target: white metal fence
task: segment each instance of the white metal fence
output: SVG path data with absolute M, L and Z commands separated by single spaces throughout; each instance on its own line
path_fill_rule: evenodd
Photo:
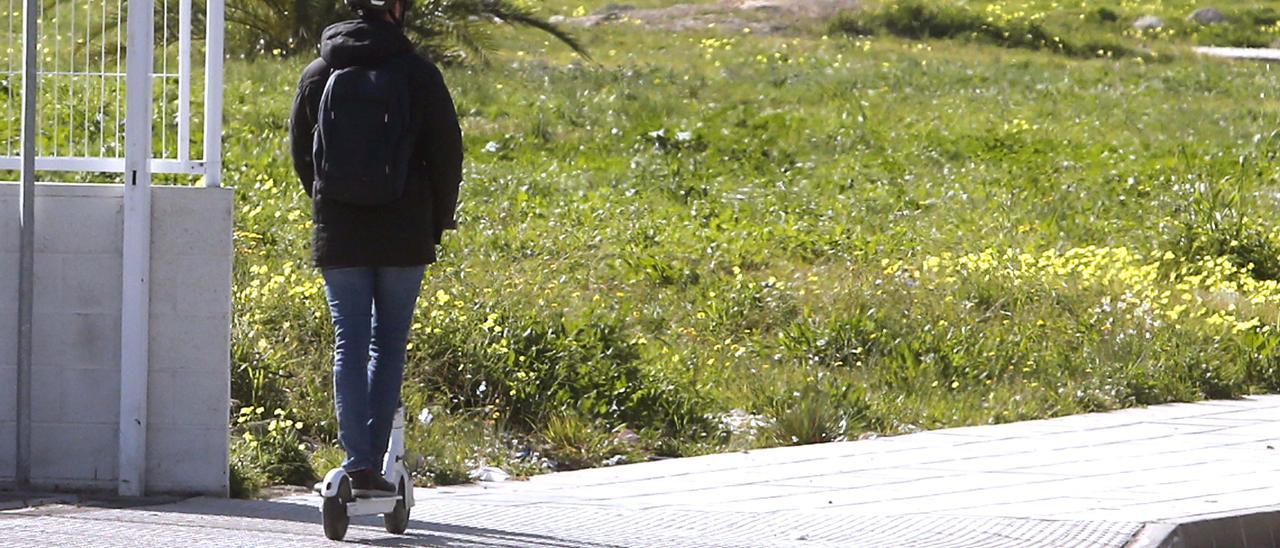
M 127 0 L 43 0 L 39 2 L 39 138 L 37 142 L 37 170 L 124 173 L 126 106 L 126 58 L 129 27 Z M 195 6 L 192 0 L 155 0 L 153 9 L 152 130 L 151 172 L 202 176 L 207 186 L 219 186 L 221 121 L 222 29 L 222 0 L 210 0 Z M 20 154 L 23 0 L 0 0 L 6 11 L 6 22 L 0 25 L 0 52 L 5 53 L 0 69 L 0 170 L 17 170 L 21 168 Z
M 205 0 L 203 20 L 199 18 L 192 0 L 0 0 L 9 15 L 1 28 L 0 49 L 4 54 L 0 96 L 0 170 L 20 171 L 18 290 L 16 483 L 23 486 L 30 481 L 31 447 L 31 399 L 35 208 L 36 171 L 120 173 L 123 181 L 123 214 L 120 327 L 120 410 L 118 426 L 117 481 L 121 495 L 139 495 L 145 492 L 151 267 L 151 176 L 153 172 L 203 177 L 204 186 L 220 186 L 223 25 L 223 0 Z M 203 57 L 203 70 L 197 69 L 196 58 Z M 194 100 L 196 90 L 202 91 L 203 101 Z

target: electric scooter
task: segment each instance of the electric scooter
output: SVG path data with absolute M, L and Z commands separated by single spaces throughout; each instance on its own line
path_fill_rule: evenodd
M 389 445 L 383 461 L 383 476 L 390 483 L 397 486 L 397 493 L 393 495 L 366 497 L 355 497 L 350 478 L 342 467 L 330 470 L 322 482 L 315 484 L 315 490 L 323 499 L 321 510 L 325 535 L 330 540 L 340 541 L 344 538 L 352 516 L 382 514 L 386 531 L 393 534 L 403 534 L 408 527 L 410 510 L 414 505 L 412 479 L 404 463 L 404 421 L 403 406 L 395 414 Z

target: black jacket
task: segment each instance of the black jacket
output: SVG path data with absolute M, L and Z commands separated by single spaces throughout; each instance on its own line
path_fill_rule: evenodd
M 432 263 L 443 231 L 455 227 L 454 217 L 462 171 L 462 137 L 453 103 L 438 67 L 417 55 L 400 55 L 413 50 L 412 44 L 397 26 L 385 21 L 354 20 L 337 23 L 323 31 L 319 57 L 303 71 L 292 111 L 290 129 L 294 167 L 307 194 L 313 197 L 313 217 L 312 254 L 315 265 L 322 268 L 366 266 L 408 266 Z M 351 66 L 378 65 L 394 57 L 396 62 L 410 63 L 413 126 L 416 136 L 404 192 L 400 199 L 384 206 L 366 207 L 314 198 L 313 138 L 321 96 L 332 71 Z

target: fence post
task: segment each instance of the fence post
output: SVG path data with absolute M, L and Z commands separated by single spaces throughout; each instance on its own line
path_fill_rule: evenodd
M 21 178 L 19 227 L 20 239 L 17 360 L 18 366 L 16 408 L 17 427 L 15 479 L 19 487 L 30 484 L 31 423 L 30 418 L 31 398 L 32 342 L 34 275 L 34 208 L 36 140 L 38 133 L 36 112 L 38 83 L 38 0 L 25 0 L 24 7 L 23 45 L 24 49 L 23 74 L 23 119 L 21 131 Z
M 223 93 L 224 19 L 224 0 L 208 0 L 206 8 L 206 59 L 205 112 L 204 163 L 206 187 L 221 187 L 221 171 L 222 159 L 221 144 Z
M 129 0 L 127 20 L 126 117 L 122 282 L 119 442 L 118 463 L 118 490 L 122 496 L 139 496 L 145 493 L 148 370 L 149 364 L 149 312 L 151 213 L 150 165 L 152 132 L 152 76 L 154 47 L 153 0 Z

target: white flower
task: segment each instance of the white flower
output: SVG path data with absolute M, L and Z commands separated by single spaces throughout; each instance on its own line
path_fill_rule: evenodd
M 420 412 L 417 417 L 419 422 L 424 425 L 430 425 L 433 419 L 433 416 L 429 409 L 424 408 Z
M 678 141 L 685 142 L 692 140 L 693 136 L 692 132 L 686 131 L 682 131 L 676 133 L 675 139 Z
M 648 137 L 657 138 L 665 137 L 665 129 L 658 129 L 660 130 L 653 131 L 648 133 Z
M 500 146 L 496 141 L 491 141 L 486 144 L 484 148 L 483 147 L 484 152 L 491 153 L 495 153 L 499 150 Z

